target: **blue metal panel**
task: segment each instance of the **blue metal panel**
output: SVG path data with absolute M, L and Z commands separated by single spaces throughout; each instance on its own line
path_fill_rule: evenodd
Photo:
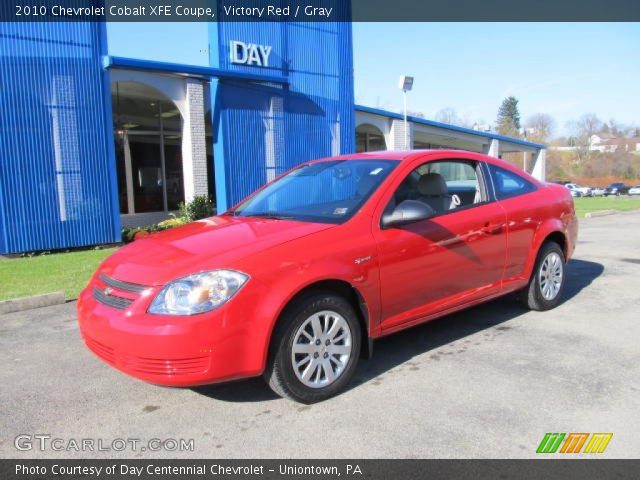
M 282 86 L 274 82 L 242 82 L 223 77 L 216 84 L 217 99 L 215 103 L 214 126 L 217 132 L 214 148 L 214 162 L 218 169 L 222 163 L 225 175 L 216 176 L 219 210 L 237 202 L 267 181 L 286 170 L 307 160 L 342 153 L 352 153 L 355 149 L 355 116 L 354 109 L 351 23 L 314 23 L 308 22 L 256 23 L 220 22 L 210 26 L 211 66 L 225 71 L 258 74 L 276 79 L 286 77 L 290 84 Z M 250 44 L 270 46 L 272 50 L 267 67 L 238 65 L 231 62 L 230 43 L 235 40 Z M 351 2 L 336 0 L 335 8 L 349 12 Z
M 119 241 L 119 218 L 114 187 L 115 167 L 109 153 L 110 112 L 106 111 L 105 100 L 108 96 L 101 66 L 104 41 L 102 27 L 99 23 L 62 22 L 58 23 L 0 23 L 0 216 L 2 229 L 0 253 L 10 253 L 71 247 Z

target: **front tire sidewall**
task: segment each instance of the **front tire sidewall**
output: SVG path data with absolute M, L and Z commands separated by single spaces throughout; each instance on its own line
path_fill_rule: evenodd
M 549 242 L 544 244 L 538 256 L 530 282 L 527 291 L 527 306 L 534 310 L 542 311 L 549 310 L 557 306 L 561 300 L 566 282 L 566 263 L 564 253 L 561 247 L 556 242 Z M 559 291 L 553 299 L 547 300 L 543 295 L 540 286 L 540 268 L 546 257 L 552 253 L 556 253 L 560 256 L 562 272 L 562 280 Z
M 279 384 L 274 390 L 293 400 L 303 403 L 313 403 L 324 400 L 338 393 L 349 381 L 353 375 L 360 355 L 361 341 L 361 330 L 359 321 L 353 308 L 344 298 L 330 294 L 320 294 L 308 298 L 301 302 L 281 319 L 287 323 L 280 336 L 273 362 L 271 366 L 269 382 L 272 387 L 274 381 Z M 350 357 L 342 374 L 331 384 L 321 388 L 314 388 L 306 386 L 299 380 L 294 371 L 291 362 L 291 354 L 296 333 L 300 326 L 313 314 L 325 310 L 331 310 L 341 315 L 347 323 L 351 331 L 352 341 L 352 348 Z

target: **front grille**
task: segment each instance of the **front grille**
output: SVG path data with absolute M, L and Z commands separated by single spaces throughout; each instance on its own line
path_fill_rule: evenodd
M 93 295 L 94 299 L 103 304 L 114 308 L 123 310 L 127 308 L 133 301 L 132 299 L 112 295 L 108 295 L 98 288 L 94 286 L 93 291 Z
M 99 277 L 105 284 L 113 288 L 123 291 L 135 293 L 141 293 L 149 287 L 146 286 L 122 281 L 106 276 L 108 275 L 100 274 Z

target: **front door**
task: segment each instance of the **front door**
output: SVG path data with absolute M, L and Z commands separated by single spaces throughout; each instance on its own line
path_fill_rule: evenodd
M 390 199 L 389 209 L 406 199 L 422 201 L 434 209 L 434 217 L 403 226 L 384 229 L 373 227 L 378 247 L 382 308 L 382 330 L 392 328 L 494 293 L 500 289 L 505 260 L 506 244 L 506 215 L 499 203 L 490 201 L 479 162 L 467 160 L 436 160 L 418 165 L 406 178 Z

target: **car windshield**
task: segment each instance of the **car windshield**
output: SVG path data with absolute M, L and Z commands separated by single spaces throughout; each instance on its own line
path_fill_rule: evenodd
M 313 222 L 328 223 L 343 223 L 355 214 L 395 167 L 399 163 L 395 160 L 334 160 L 303 165 L 272 183 L 258 193 L 241 204 L 234 210 L 230 211 L 229 215 L 248 217 L 260 217 L 278 219 L 290 219 Z

